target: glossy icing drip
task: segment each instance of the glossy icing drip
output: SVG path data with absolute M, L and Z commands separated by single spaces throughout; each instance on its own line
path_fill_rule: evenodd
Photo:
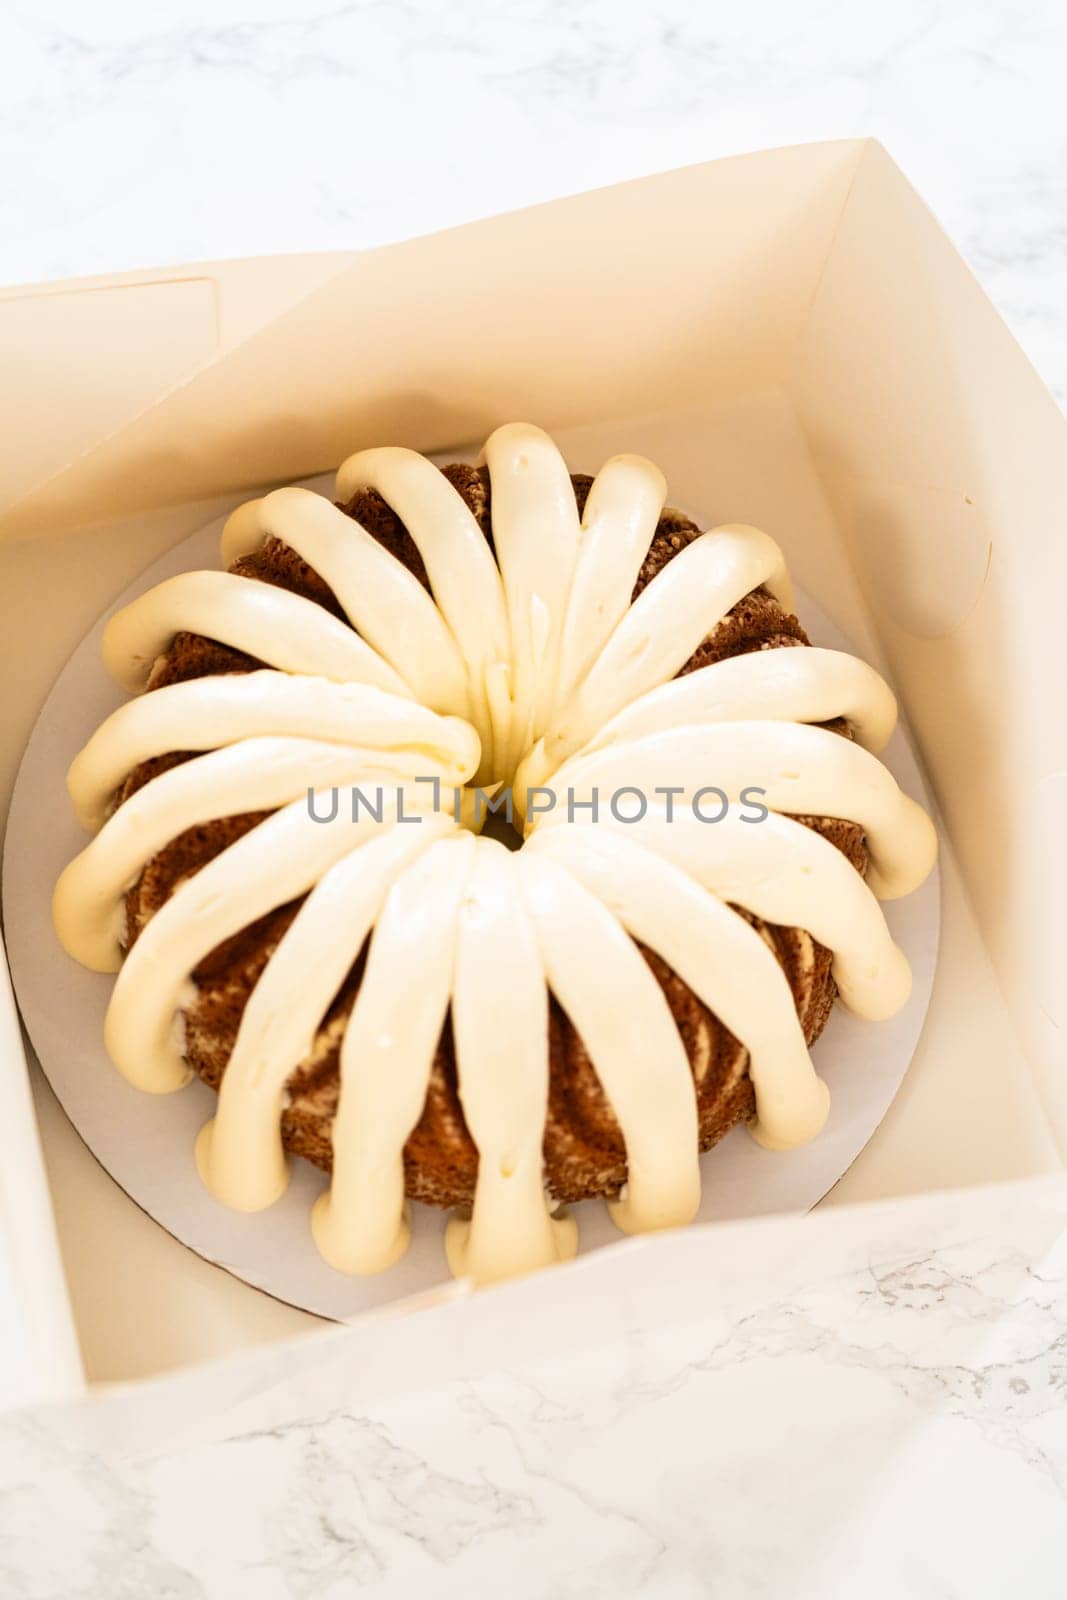
M 378 1272 L 404 1252 L 411 1228 L 404 1199 L 403 1148 L 421 1113 L 440 1032 L 450 1015 L 464 1117 L 479 1158 L 472 1216 L 448 1225 L 452 1270 L 485 1282 L 561 1259 L 577 1249 L 576 1227 L 544 1192 L 542 1147 L 548 1095 L 548 994 L 556 996 L 587 1049 L 626 1146 L 628 1182 L 610 1210 L 625 1232 L 676 1226 L 693 1218 L 700 1200 L 696 1098 L 689 1061 L 666 1000 L 634 941 L 654 949 L 748 1050 L 761 1143 L 787 1149 L 815 1136 L 827 1116 L 828 1095 L 810 1063 L 789 982 L 767 943 L 733 908 L 806 932 L 829 948 L 842 1001 L 862 1016 L 886 1017 L 906 1001 L 911 977 L 876 902 L 916 887 L 934 861 L 934 829 L 876 758 L 896 722 L 893 695 L 870 668 L 841 652 L 804 648 L 758 651 L 675 676 L 734 606 L 761 585 L 790 610 L 793 596 L 778 546 L 758 529 L 733 524 L 695 537 L 631 600 L 666 498 L 662 474 L 639 456 L 615 456 L 594 480 L 580 519 L 565 462 L 541 429 L 515 424 L 496 430 L 484 448 L 492 492 L 492 550 L 467 505 L 437 468 L 409 449 L 366 449 L 339 468 L 339 499 L 373 488 L 405 523 L 425 565 L 430 592 L 348 515 L 309 490 L 284 488 L 237 509 L 223 532 L 223 560 L 233 563 L 273 536 L 291 547 L 328 582 L 351 625 L 286 590 L 227 573 L 191 573 L 159 585 L 111 619 L 104 660 L 125 688 L 144 688 L 159 654 L 185 628 L 246 651 L 264 667 L 155 689 L 108 717 L 72 766 L 68 781 L 79 817 L 97 835 L 60 878 L 53 903 L 59 936 L 79 961 L 117 974 L 105 1034 L 114 1063 L 137 1087 L 164 1093 L 187 1081 L 180 1022 L 199 962 L 220 942 L 272 909 L 304 896 L 246 1003 L 213 1118 L 197 1143 L 203 1181 L 225 1204 L 251 1211 L 271 1204 L 288 1180 L 281 1130 L 288 1079 L 311 1052 L 326 1010 L 364 946 L 366 966 L 342 1040 L 331 1184 L 314 1209 L 313 1233 L 325 1258 L 343 1272 Z M 123 894 L 170 839 L 215 819 L 259 810 L 271 814 L 177 887 L 122 958 Z M 470 783 L 514 782 L 520 814 L 526 786 L 550 786 L 560 802 L 550 814 L 531 814 L 519 852 L 470 831 L 469 806 L 453 816 L 452 795 Z M 867 883 L 837 849 L 793 817 L 844 816 L 864 828 L 871 860 Z M 567 811 L 566 798 L 672 788 L 672 806 L 651 798 L 637 822 Z M 328 805 L 328 791 L 350 786 L 402 797 L 411 827 L 391 797 L 379 819 Z M 126 774 L 144 760 L 175 750 L 200 752 L 111 807 Z M 693 808 L 710 784 L 722 793 L 722 819 L 710 827 Z M 744 803 L 754 788 L 770 813 L 755 827 Z M 846 717 L 852 740 L 814 725 Z

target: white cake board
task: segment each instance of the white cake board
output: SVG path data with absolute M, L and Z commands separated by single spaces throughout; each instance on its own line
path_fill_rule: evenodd
M 14 987 L 35 1052 L 58 1099 L 89 1149 L 132 1200 L 189 1249 L 282 1301 L 331 1319 L 343 1320 L 448 1282 L 443 1246 L 444 1213 L 416 1206 L 411 1248 L 395 1268 L 372 1278 L 347 1278 L 328 1267 L 317 1253 L 309 1228 L 310 1208 L 326 1182 L 324 1173 L 298 1159 L 285 1196 L 269 1211 L 249 1216 L 225 1209 L 202 1187 L 193 1162 L 194 1137 L 213 1113 L 215 1094 L 197 1079 L 176 1095 L 154 1096 L 136 1091 L 115 1071 L 103 1047 L 103 1026 L 114 977 L 87 972 L 63 951 L 52 928 L 50 904 L 54 881 L 86 841 L 74 818 L 65 785 L 66 767 L 97 725 L 126 698 L 100 664 L 100 639 L 107 616 L 157 582 L 195 567 L 217 567 L 221 518 L 182 542 L 139 576 L 74 651 L 42 709 L 21 764 L 11 805 L 4 856 L 4 923 Z M 933 984 L 939 930 L 939 890 L 937 870 L 915 894 L 884 906 L 891 932 L 912 963 L 913 990 L 906 1008 L 888 1023 L 864 1023 L 836 1007 L 814 1053 L 819 1073 L 831 1087 L 832 1107 L 826 1128 L 811 1145 L 788 1154 L 767 1153 L 739 1127 L 703 1158 L 700 1222 L 809 1210 L 854 1162 L 884 1116 L 905 1075 L 921 1031 Z M 904 789 L 930 810 L 931 800 L 909 743 L 899 727 L 882 758 Z M 601 1201 L 577 1206 L 582 1252 L 605 1247 L 620 1238 Z M 849 642 L 811 600 L 798 595 L 799 614 L 814 644 L 849 650 Z

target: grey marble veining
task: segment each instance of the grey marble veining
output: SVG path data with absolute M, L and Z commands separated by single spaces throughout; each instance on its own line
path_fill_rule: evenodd
M 388 1325 L 240 1358 L 240 1382 L 233 1362 L 100 1398 L 91 1406 L 24 1412 L 0 1421 L 0 1592 L 14 1600 L 135 1600 L 156 1595 L 182 1600 L 339 1600 L 354 1593 L 549 1596 L 742 1596 L 991 1600 L 1008 1593 L 1044 1600 L 1062 1595 L 1067 1542 L 1067 1180 L 1056 1178 L 996 1189 L 819 1213 L 783 1244 L 780 1222 L 727 1225 L 711 1240 L 707 1283 L 690 1290 L 690 1315 L 654 1325 L 654 1309 L 633 1300 L 613 1339 L 583 1340 L 578 1301 L 571 1345 L 547 1359 L 492 1362 L 482 1374 L 445 1382 L 398 1368 L 398 1391 L 354 1400 L 366 1352 Z M 438 1348 L 453 1312 L 436 1312 L 425 1326 L 427 1352 Z
M 786 0 L 732 7 L 689 0 L 517 0 L 490 8 L 468 0 L 367 0 L 303 6 L 289 0 L 164 0 L 148 8 L 111 0 L 86 7 L 69 0 L 15 0 L 0 25 L 0 199 L 6 223 L 0 243 L 0 282 L 16 282 L 223 256 L 363 246 L 628 177 L 741 150 L 831 137 L 869 135 L 880 137 L 938 214 L 1051 387 L 1067 396 L 1067 324 L 1061 304 L 1067 275 L 1067 121 L 1062 84 L 1067 57 L 1067 12 L 1053 0 L 1024 5 L 1014 0 L 902 0 L 890 7 L 826 0 L 799 7 Z

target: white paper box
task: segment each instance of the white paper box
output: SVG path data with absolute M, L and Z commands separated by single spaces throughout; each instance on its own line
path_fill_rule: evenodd
M 365 253 L 215 264 L 14 291 L 0 298 L 0 342 L 8 353 L 0 511 L 0 627 L 4 691 L 0 784 L 5 806 L 21 750 L 56 670 L 102 608 L 155 555 L 250 490 L 323 471 L 360 446 L 399 441 L 430 452 L 468 445 L 503 420 L 523 416 L 553 430 L 576 471 L 597 466 L 608 451 L 640 448 L 666 470 L 671 501 L 710 521 L 754 521 L 781 541 L 797 580 L 896 684 L 944 813 L 943 957 L 927 1028 L 905 1088 L 875 1140 L 833 1194 L 853 1200 L 1060 1170 L 1067 1147 L 1062 966 L 1067 877 L 1058 816 L 1067 793 L 1059 614 L 1067 561 L 1067 425 L 937 224 L 877 143 L 843 142 L 762 153 L 683 170 Z M 142 1216 L 94 1164 L 40 1083 L 35 1086 L 78 1329 L 92 1376 L 134 1376 L 313 1325 L 193 1258 Z M 32 1221 L 38 1252 L 52 1250 L 44 1212 Z M 597 1276 L 568 1273 L 574 1305 Z M 491 1297 L 495 1321 L 508 1317 L 508 1289 Z M 68 1312 L 53 1286 L 52 1317 L 62 1327 Z

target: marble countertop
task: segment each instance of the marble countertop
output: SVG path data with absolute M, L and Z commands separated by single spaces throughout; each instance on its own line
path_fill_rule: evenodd
M 926 198 L 1052 388 L 1067 398 L 1067 321 L 1061 308 L 1067 272 L 1067 126 L 1063 95 L 1067 15 L 1055 1 L 902 0 L 877 8 L 840 0 L 732 6 L 688 0 L 513 0 L 489 8 L 472 0 L 361 0 L 303 7 L 294 0 L 163 0 L 144 8 L 119 0 L 12 0 L 0 25 L 0 282 L 11 283 L 226 256 L 364 246 L 623 179 L 746 149 L 843 136 L 878 136 Z
M 611 1343 L 576 1338 L 571 1352 L 366 1394 L 356 1331 L 100 1396 L 89 1405 L 14 1413 L 0 1420 L 0 1593 L 29 1600 L 180 1600 L 428 1594 L 545 1596 L 908 1597 L 1060 1596 L 1067 1556 L 1067 1261 L 1061 1236 L 1067 1186 L 1050 1179 L 1006 1191 L 818 1214 L 795 1248 L 791 1281 L 772 1225 L 720 1230 L 721 1271 L 707 1306 L 661 1327 L 634 1325 Z M 1067 101 L 1067 13 L 1054 4 L 909 0 L 877 9 L 833 0 L 728 7 L 688 0 L 520 0 L 488 9 L 469 0 L 370 0 L 302 8 L 292 0 L 166 0 L 140 9 L 116 0 L 13 0 L 0 20 L 0 283 L 18 283 L 222 256 L 360 247 L 664 168 L 763 146 L 862 134 L 880 138 L 937 213 L 1050 387 L 1067 401 Z M 346 1407 L 324 1405 L 324 1369 Z
M 104 1394 L 91 1403 L 0 1418 L 0 1590 L 7 1600 L 285 1600 L 289 1597 L 512 1595 L 523 1600 L 632 1595 L 661 1600 L 857 1600 L 1059 1600 L 1067 1557 L 1067 1177 L 983 1190 L 819 1212 L 809 1218 L 723 1225 L 692 1249 L 693 1233 L 674 1236 L 677 1267 L 699 1261 L 704 1275 L 656 1276 L 651 1256 L 627 1281 L 610 1261 L 595 1296 L 575 1286 L 569 1327 L 559 1273 L 509 1288 L 511 1339 L 500 1336 L 501 1302 L 485 1295 L 389 1323 L 375 1322 Z M 541 1313 L 547 1293 L 548 1356 L 523 1353 L 521 1329 Z

